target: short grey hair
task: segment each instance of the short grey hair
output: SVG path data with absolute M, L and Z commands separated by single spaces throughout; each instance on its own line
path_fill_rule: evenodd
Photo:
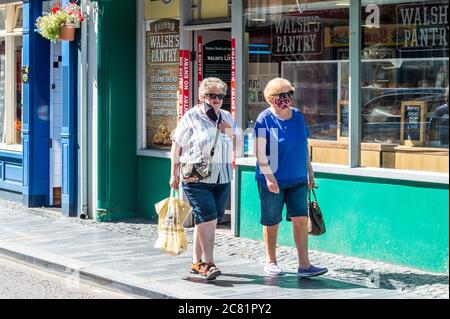
M 200 84 L 199 89 L 199 97 L 202 98 L 213 88 L 217 88 L 221 90 L 222 90 L 223 94 L 227 94 L 227 84 L 222 81 L 221 79 L 214 77 L 208 77 L 203 80 Z

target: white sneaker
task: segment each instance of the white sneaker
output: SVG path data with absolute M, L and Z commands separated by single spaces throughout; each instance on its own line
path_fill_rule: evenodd
M 267 275 L 275 277 L 280 276 L 281 276 L 284 274 L 281 267 L 278 265 L 274 263 L 269 263 L 264 266 L 264 271 Z

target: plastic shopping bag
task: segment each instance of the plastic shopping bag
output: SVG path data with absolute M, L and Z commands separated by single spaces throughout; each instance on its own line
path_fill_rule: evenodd
M 171 190 L 170 197 L 163 200 L 155 204 L 155 208 L 158 215 L 158 237 L 154 247 L 160 249 L 166 253 L 172 255 L 178 255 L 184 252 L 187 247 L 187 242 L 183 224 L 186 219 L 189 215 L 191 208 L 189 204 L 178 198 L 178 192 L 175 190 Z

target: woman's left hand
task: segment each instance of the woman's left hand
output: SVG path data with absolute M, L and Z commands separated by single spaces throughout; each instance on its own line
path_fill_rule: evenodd
M 218 127 L 221 132 L 226 134 L 230 137 L 232 137 L 234 134 L 232 127 L 227 122 L 223 121 L 221 123 L 220 121 L 219 127 Z

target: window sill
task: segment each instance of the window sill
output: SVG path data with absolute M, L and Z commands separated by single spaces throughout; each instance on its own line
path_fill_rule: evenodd
M 449 184 L 449 174 L 429 172 L 404 170 L 394 169 L 361 167 L 355 168 L 351 168 L 343 165 L 312 163 L 313 168 L 315 172 L 322 173 L 356 176 L 398 180 L 409 181 L 443 184 Z M 256 157 L 248 157 L 246 158 L 240 158 L 236 159 L 236 164 L 240 166 L 256 166 Z
M 170 151 L 168 150 L 149 149 L 148 149 L 138 149 L 137 151 L 137 155 L 140 156 L 154 157 L 161 158 L 169 158 L 170 160 Z
M 6 144 L 0 143 L 0 151 L 8 151 L 19 152 L 23 152 L 23 148 L 21 144 L 8 145 Z

